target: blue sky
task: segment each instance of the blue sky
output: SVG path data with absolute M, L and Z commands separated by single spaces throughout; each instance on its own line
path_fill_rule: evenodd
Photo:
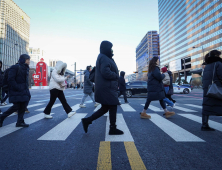
M 72 63 L 77 62 L 77 69 L 85 69 L 87 65 L 95 65 L 96 59 L 99 53 L 99 48 L 101 41 L 108 40 L 113 43 L 114 59 L 116 62 L 119 69 L 125 71 L 129 74 L 136 70 L 136 57 L 135 49 L 146 33 L 150 30 L 159 30 L 158 21 L 158 0 L 114 0 L 110 1 L 104 0 L 35 0 L 15 0 L 13 1 L 31 17 L 30 38 L 30 47 L 39 47 L 46 51 L 46 57 L 51 58 L 59 59 L 68 63 L 68 69 L 74 70 L 73 69 Z

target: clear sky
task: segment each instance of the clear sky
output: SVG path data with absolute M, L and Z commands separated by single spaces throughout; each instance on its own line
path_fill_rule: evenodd
M 159 30 L 158 21 L 158 0 L 62 0 L 14 0 L 15 3 L 29 15 L 31 19 L 30 36 L 30 47 L 42 48 L 46 52 L 45 55 L 49 58 L 53 59 L 54 58 L 67 62 L 68 68 L 73 71 L 74 67 L 70 65 L 77 61 L 77 69 L 85 69 L 87 65 L 95 65 L 97 57 L 99 53 L 99 47 L 102 40 L 107 40 L 113 43 L 114 59 L 119 69 L 125 71 L 129 74 L 136 70 L 136 56 L 135 49 L 147 32 L 151 30 Z

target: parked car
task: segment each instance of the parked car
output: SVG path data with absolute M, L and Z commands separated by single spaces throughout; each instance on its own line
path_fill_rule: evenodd
M 191 91 L 191 87 L 186 85 L 181 85 L 174 84 L 173 83 L 174 93 L 180 93 L 189 94 Z
M 130 82 L 126 83 L 126 96 L 129 98 L 136 94 L 148 93 L 147 92 L 147 82 L 145 81 L 132 81 L 134 82 Z
M 194 87 L 192 85 L 188 84 L 184 84 L 181 86 L 186 86 L 190 88 L 191 88 L 192 91 Z

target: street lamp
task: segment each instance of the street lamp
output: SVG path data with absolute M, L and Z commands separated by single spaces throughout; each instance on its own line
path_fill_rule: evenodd
M 203 46 L 195 47 L 196 46 L 192 47 L 193 49 L 196 48 L 202 48 L 203 61 L 204 63 L 204 50 Z

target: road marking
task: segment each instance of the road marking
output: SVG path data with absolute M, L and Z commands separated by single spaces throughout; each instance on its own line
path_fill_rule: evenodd
M 41 100 L 35 102 L 38 102 L 49 101 L 51 99 L 47 99 L 45 100 Z
M 79 104 L 77 104 L 71 107 L 73 111 L 78 111 L 76 110 L 80 109 Z
M 157 114 L 150 114 L 151 118 L 150 120 L 166 133 L 177 142 L 205 142 L 205 141 L 189 132 L 175 124 L 168 120 Z
M 188 106 L 197 108 L 202 109 L 202 106 L 195 105 L 191 104 L 184 104 Z
M 22 128 L 23 127 L 15 127 L 16 123 L 12 123 L 12 124 L 7 125 L 0 128 L 0 138 L 5 136 Z M 27 118 L 25 120 L 24 119 L 25 123 L 30 124 L 34 123 L 42 119 L 44 119 L 44 113 L 39 113 L 41 114 L 38 114 L 34 116 Z M 52 116 L 54 113 L 51 113 Z
M 0 106 L 0 108 L 3 108 L 10 107 L 14 104 L 8 104 L 4 106 Z
M 101 104 L 97 106 L 94 111 L 95 113 L 97 111 L 102 107 Z
M 100 143 L 99 152 L 97 166 L 97 170 L 112 170 L 111 157 L 111 151 L 110 142 L 101 141 Z
M 129 104 L 122 104 L 120 105 L 123 110 L 123 111 L 128 112 L 136 112 L 136 110 L 132 108 Z
M 197 116 L 192 114 L 179 114 L 179 115 L 194 121 L 202 124 L 202 117 Z M 222 132 L 222 124 L 211 120 L 208 121 L 208 122 L 210 126 L 211 127 L 217 130 Z
M 58 107 L 62 105 L 63 104 L 54 104 L 52 108 L 53 109 Z M 35 110 L 36 111 L 44 111 L 45 108 L 46 107 Z
M 133 141 L 134 143 L 134 140 L 130 132 L 126 123 L 122 114 L 117 114 L 117 123 L 116 121 L 117 128 L 125 132 L 124 133 L 123 135 L 109 135 L 109 129 L 110 123 L 109 118 L 107 115 L 106 128 L 105 141 L 120 142 L 129 141 Z
M 188 109 L 181 107 L 177 106 L 175 106 L 172 108 L 186 112 L 197 112 L 197 111 L 189 109 Z
M 162 112 L 164 111 L 159 108 L 152 105 L 149 105 L 148 109 L 149 109 L 155 112 Z M 142 106 L 145 106 L 145 104 L 142 104 Z
M 84 103 L 93 103 L 93 101 L 91 100 L 87 101 Z
M 63 121 L 46 133 L 37 140 L 52 140 L 65 141 L 68 137 L 78 125 L 81 121 L 81 119 L 85 117 L 88 114 L 84 113 L 80 113 L 76 114 L 70 118 L 68 118 Z
M 146 168 L 140 156 L 134 143 L 135 142 L 124 142 L 126 152 L 130 163 L 131 167 L 132 170 L 146 170 Z

